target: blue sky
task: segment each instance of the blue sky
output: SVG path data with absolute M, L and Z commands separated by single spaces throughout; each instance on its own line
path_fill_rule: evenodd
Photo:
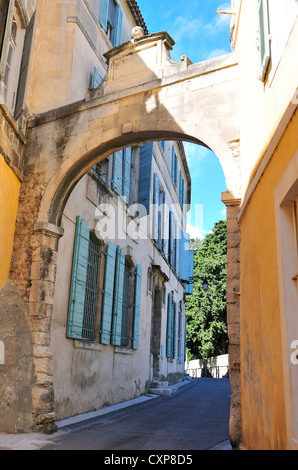
M 230 15 L 218 15 L 215 10 L 230 11 L 230 1 L 216 0 L 193 0 L 189 2 L 185 0 L 137 0 L 147 26 L 150 33 L 162 31 L 167 31 L 176 43 L 170 57 L 175 61 L 180 61 L 181 55 L 186 55 L 194 63 L 232 52 L 229 40 L 230 28 Z M 227 189 L 221 166 L 216 156 L 210 151 L 197 145 L 185 143 L 185 148 L 192 179 L 192 208 L 188 218 L 188 227 L 191 237 L 202 237 L 212 230 L 215 222 L 226 217 L 225 207 L 221 201 L 221 193 Z

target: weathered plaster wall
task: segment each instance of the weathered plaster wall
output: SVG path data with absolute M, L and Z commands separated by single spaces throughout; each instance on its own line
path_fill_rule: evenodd
M 4 346 L 4 359 L 0 364 L 0 401 L 1 405 L 0 410 L 0 414 L 1 432 L 8 433 L 29 432 L 33 424 L 32 403 L 31 388 L 33 380 L 32 345 L 31 330 L 28 317 L 28 308 L 20 296 L 12 281 L 7 281 L 0 293 L 0 323 L 1 327 L 0 338 Z

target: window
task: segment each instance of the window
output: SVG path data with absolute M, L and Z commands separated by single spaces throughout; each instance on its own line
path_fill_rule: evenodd
M 102 82 L 102 78 L 96 67 L 94 67 L 93 72 L 91 78 L 91 88 L 96 89 Z
M 259 43 L 258 47 L 260 55 L 260 80 L 264 81 L 266 77 L 268 68 L 270 62 L 271 56 L 270 31 L 269 26 L 269 17 L 268 0 L 258 0 L 258 7 L 259 29 Z
M 183 209 L 183 207 L 185 200 L 185 182 L 183 176 L 182 171 L 180 171 L 179 192 L 179 199 Z
M 174 300 L 173 292 L 168 294 L 168 311 L 167 324 L 166 347 L 166 357 L 169 359 L 175 359 L 177 351 L 176 337 L 177 333 L 176 329 L 177 325 L 177 304 Z
M 179 302 L 178 315 L 178 329 L 177 338 L 178 342 L 177 349 L 177 355 L 178 359 L 183 360 L 183 350 L 182 348 L 183 344 L 183 340 L 182 321 L 182 301 Z
M 141 290 L 142 268 L 139 264 L 135 269 L 134 296 L 132 315 L 132 322 L 129 319 L 131 283 L 130 269 L 121 247 L 112 244 L 108 244 L 106 250 L 106 257 L 104 283 L 101 321 L 100 342 L 107 345 L 111 344 L 117 346 L 127 346 L 129 343 L 129 338 L 130 324 L 132 323 L 132 329 L 131 345 L 132 349 L 138 349 L 139 333 L 139 320 L 140 312 Z M 127 292 L 127 285 L 129 288 Z
M 128 148 L 115 152 L 113 156 L 113 167 L 112 188 L 118 195 L 122 196 L 126 203 L 129 204 L 130 202 L 130 194 L 131 170 L 132 150 L 131 148 Z
M 82 333 L 82 337 L 85 339 L 93 340 L 94 336 L 94 330 L 96 310 L 97 303 L 98 287 L 99 273 L 100 251 L 98 241 L 96 237 L 93 233 L 90 233 L 88 256 L 87 278 L 86 281 L 86 291 L 84 307 L 83 326 Z
M 4 17 L 6 21 L 0 20 L 0 34 L 1 46 L 0 69 L 0 90 L 2 99 L 14 115 L 17 120 L 25 109 L 25 100 L 26 86 L 30 60 L 34 30 L 35 17 L 34 13 L 26 29 L 26 33 L 22 28 L 22 21 L 19 17 L 17 8 L 13 10 L 10 6 L 7 10 Z M 0 1 L 0 15 L 4 8 Z
M 68 316 L 67 333 L 67 338 L 93 340 L 97 300 L 98 288 L 100 254 L 100 250 L 98 241 L 93 233 L 90 233 L 88 227 L 82 218 L 78 216 L 77 218 L 73 260 Z
M 119 5 L 113 0 L 101 0 L 100 19 L 100 24 L 104 29 L 111 43 L 115 47 L 121 44 L 122 34 L 123 13 Z
M 110 157 L 109 157 L 95 165 L 93 168 L 95 175 L 98 179 L 108 187 L 109 187 L 110 181 Z
M 193 294 L 193 284 L 194 262 L 194 252 L 189 250 L 189 234 L 185 233 L 186 232 L 181 231 L 180 246 L 179 270 L 179 275 L 180 279 L 185 285 L 185 290 L 186 294 Z
M 153 203 L 153 237 L 157 244 L 160 249 L 164 252 L 165 248 L 165 233 L 164 229 L 165 225 L 166 210 L 165 206 L 166 202 L 166 195 L 160 182 L 158 175 L 154 173 Z
M 177 157 L 174 145 L 173 144 L 172 151 L 172 159 L 171 176 L 172 178 L 176 187 L 177 187 L 178 181 L 178 157 Z

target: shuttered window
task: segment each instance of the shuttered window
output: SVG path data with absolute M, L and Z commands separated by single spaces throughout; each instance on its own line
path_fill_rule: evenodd
M 76 229 L 71 282 L 67 330 L 67 337 L 75 339 L 87 339 L 92 340 L 94 336 L 94 327 L 98 289 L 99 264 L 100 256 L 99 247 L 96 238 L 91 234 L 85 222 L 81 217 L 77 217 Z
M 268 0 L 258 0 L 258 6 L 259 28 L 259 41 L 260 63 L 261 70 L 260 73 L 260 78 L 263 82 L 266 76 L 271 56 L 270 32 L 269 25 L 269 17 Z
M 176 358 L 177 350 L 177 340 L 176 342 L 177 336 L 177 304 L 175 301 L 173 304 L 173 315 L 172 334 L 172 356 L 174 360 Z
M 141 264 L 136 266 L 135 275 L 135 286 L 134 305 L 133 310 L 134 308 L 133 322 L 132 345 L 132 349 L 137 350 L 139 345 L 139 339 L 140 319 L 141 297 L 142 274 L 142 268 Z
M 31 56 L 32 44 L 34 31 L 35 19 L 36 13 L 34 13 L 29 24 L 27 28 L 26 33 L 24 44 L 22 60 L 21 64 L 19 80 L 15 110 L 15 118 L 18 119 L 24 110 L 25 104 L 25 98 L 27 78 L 29 69 L 29 65 Z
M 126 149 L 115 152 L 113 158 L 113 167 L 112 188 L 116 193 L 124 199 L 128 205 L 130 201 L 130 194 L 131 172 L 131 168 L 132 152 L 131 148 L 124 148 Z
M 100 340 L 102 344 L 110 344 L 111 340 L 111 334 L 112 318 L 113 310 L 114 288 L 115 277 L 116 259 L 116 253 L 117 249 L 116 245 L 112 244 L 108 244 L 106 248 L 105 257 L 106 255 L 105 264 L 105 272 L 104 281 L 103 296 L 102 305 L 101 328 L 101 335 Z
M 91 79 L 91 88 L 96 89 L 102 82 L 102 78 L 98 71 L 96 67 L 94 67 L 94 68 Z
M 105 31 L 113 46 L 115 47 L 121 44 L 122 35 L 123 13 L 119 5 L 113 0 L 101 0 L 100 17 L 100 23 Z
M 9 27 L 8 23 L 7 19 L 8 21 L 9 0 L 0 0 L 0 63 L 2 62 L 1 60 L 2 56 L 4 41 L 5 33 L 7 26 Z M 11 15 L 11 20 L 12 18 L 12 13 Z
M 178 327 L 177 338 L 177 357 L 182 360 L 182 307 L 181 302 L 179 302 L 178 317 L 178 324 L 177 329 Z
M 166 343 L 166 357 L 169 359 L 175 359 L 177 354 L 177 311 L 178 313 L 177 303 L 173 301 L 173 297 L 172 293 L 169 293 L 168 296 L 167 322 Z
M 123 252 L 121 248 L 117 246 L 116 267 L 114 289 L 113 313 L 112 324 L 112 329 L 111 344 L 117 346 L 121 346 L 122 324 L 123 300 L 124 286 L 125 262 L 125 257 Z
M 178 180 L 178 158 L 176 154 L 175 148 L 173 145 L 172 150 L 172 160 L 171 175 L 175 185 L 177 188 Z
M 180 175 L 179 180 L 179 199 L 181 203 L 181 204 L 183 208 L 184 203 L 185 185 L 184 179 L 183 176 L 182 171 L 180 171 L 179 174 Z
M 160 231 L 159 204 L 160 184 L 158 175 L 154 172 L 154 177 L 153 198 L 153 238 L 159 246 L 160 235 Z
M 149 214 L 150 206 L 151 181 L 152 162 L 153 151 L 153 142 L 141 146 L 140 151 L 140 161 L 139 184 L 139 194 L 138 201 L 140 205 L 144 206 L 147 214 Z
M 179 275 L 181 281 L 185 283 L 185 290 L 187 294 L 193 294 L 193 284 L 194 262 L 194 252 L 189 250 L 189 235 L 181 230 L 180 246 Z
M 134 294 L 133 317 L 132 321 L 129 320 L 129 301 L 131 289 L 130 282 L 131 282 L 130 269 L 127 263 L 122 249 L 113 244 L 108 244 L 106 252 L 106 260 L 102 308 L 101 331 L 100 343 L 108 345 L 111 344 L 115 346 L 127 346 L 129 343 L 129 328 L 132 328 L 132 334 L 131 345 L 132 349 L 138 349 L 139 337 L 139 322 L 141 298 L 141 290 L 142 268 L 140 265 L 136 266 L 135 275 Z
M 166 198 L 166 194 L 167 193 L 163 192 L 163 233 L 162 246 L 162 250 L 165 255 L 166 253 L 167 244 L 166 233 L 167 217 Z
M 128 346 L 129 342 L 129 337 L 130 315 L 130 310 L 129 303 L 131 290 L 130 281 L 130 268 L 126 260 L 125 267 L 124 275 L 123 290 L 122 315 L 121 341 L 121 346 Z
M 121 150 L 116 152 L 115 151 L 113 158 L 113 173 L 112 184 L 112 188 L 118 195 L 122 195 L 123 181 L 123 151 Z
M 172 296 L 170 292 L 168 295 L 168 299 L 167 318 L 167 323 L 166 342 L 166 357 L 169 358 L 171 357 L 171 340 L 172 320 Z
M 123 150 L 123 185 L 122 194 L 127 204 L 129 204 L 130 200 L 130 194 L 131 172 L 131 167 L 132 153 L 132 149 L 129 147 Z
M 82 333 L 82 337 L 85 339 L 93 340 L 94 336 L 94 332 L 96 311 L 98 290 L 99 273 L 100 263 L 100 250 L 98 242 L 95 235 L 92 233 L 90 233 L 88 256 L 87 278 L 86 283 L 86 288 L 84 310 L 83 326 Z
M 170 209 L 169 216 L 169 249 L 168 258 L 169 262 L 171 265 L 172 267 L 174 264 L 174 248 L 175 250 L 174 243 L 174 216 L 172 211 Z

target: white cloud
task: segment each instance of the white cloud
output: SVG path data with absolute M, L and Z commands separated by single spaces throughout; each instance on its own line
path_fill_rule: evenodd
M 205 237 L 206 233 L 206 232 L 198 227 L 195 227 L 191 225 L 187 225 L 186 230 L 188 234 L 189 232 L 190 238 L 190 239 L 197 238 L 202 239 Z
M 201 20 L 197 18 L 195 19 L 188 19 L 187 17 L 179 16 L 175 19 L 175 21 L 173 25 L 173 31 L 175 31 L 175 41 L 179 42 L 180 41 L 184 40 L 186 38 L 193 38 L 197 36 L 199 30 L 202 26 Z
M 209 31 L 210 32 L 216 34 L 221 30 L 229 25 L 231 21 L 231 15 L 225 14 L 217 14 L 216 12 L 216 15 L 210 23 L 206 25 L 206 27 Z M 230 12 L 231 10 L 231 4 L 229 3 L 224 3 L 219 6 L 219 10 L 225 12 Z
M 210 59 L 221 56 L 227 54 L 231 52 L 230 50 L 222 49 L 215 49 L 211 51 L 208 56 L 208 59 Z

